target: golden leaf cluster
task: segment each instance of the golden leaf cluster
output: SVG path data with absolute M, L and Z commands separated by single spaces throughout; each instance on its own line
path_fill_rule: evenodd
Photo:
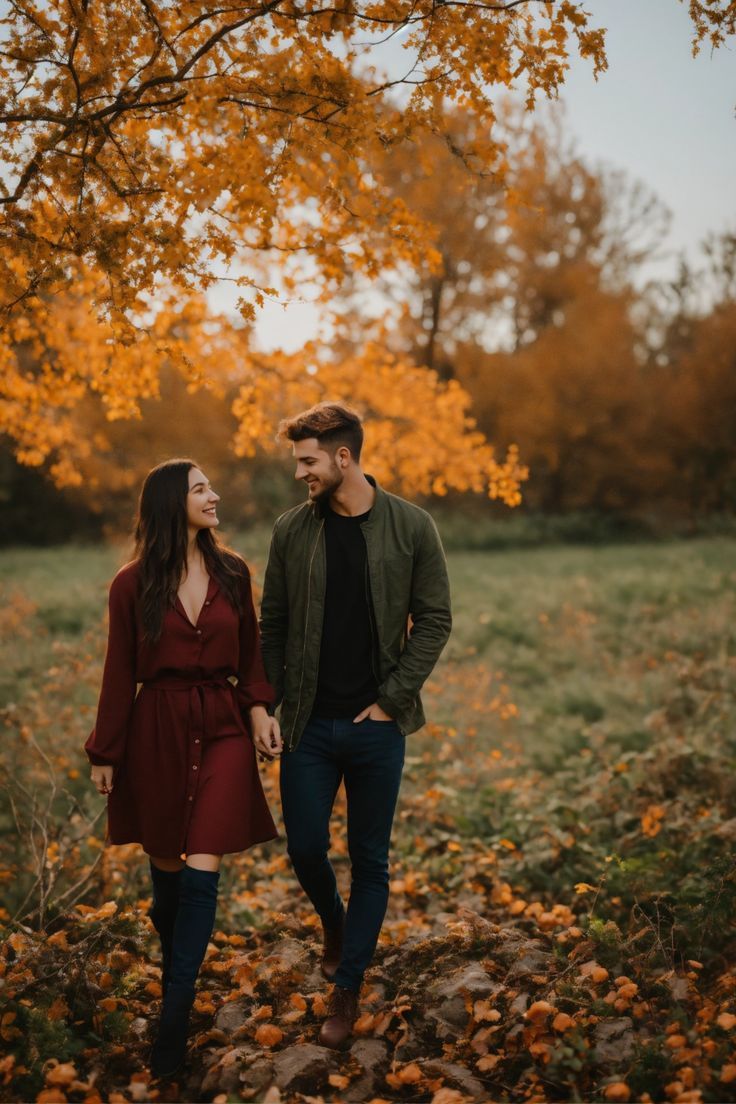
M 5 320 L 0 341 L 0 432 L 9 435 L 23 464 L 51 463 L 53 477 L 62 484 L 79 479 L 75 458 L 95 449 L 95 441 L 76 439 L 70 411 L 84 396 L 97 396 L 111 419 L 135 416 L 141 399 L 156 394 L 161 366 L 174 362 L 199 383 L 212 379 L 206 339 L 190 345 L 178 332 L 197 295 L 224 278 L 242 288 L 241 313 L 247 332 L 275 273 L 287 294 L 310 281 L 326 301 L 349 271 L 372 276 L 432 253 L 432 230 L 368 168 L 376 151 L 409 142 L 419 130 L 442 135 L 447 102 L 475 113 L 486 136 L 466 151 L 476 171 L 493 171 L 503 147 L 492 135 L 493 95 L 523 79 L 530 107 L 538 93 L 555 95 L 573 49 L 591 58 L 596 72 L 605 66 L 602 32 L 591 30 L 579 6 L 526 3 L 437 5 L 433 0 L 342 3 L 325 12 L 309 2 L 232 2 L 222 9 L 197 0 L 51 6 L 43 0 L 29 0 L 4 16 L 4 56 L 0 68 L 0 124 L 5 162 L 0 187 L 0 304 Z M 416 487 L 484 485 L 509 502 L 515 495 L 515 460 L 498 470 L 473 431 L 455 450 L 476 452 L 479 471 L 440 475 L 419 458 Z M 407 49 L 407 74 L 397 82 L 378 75 L 368 43 L 400 30 Z M 241 404 L 252 414 L 237 443 L 243 453 L 272 434 L 272 423 L 251 413 L 263 383 L 245 378 Z M 438 398 L 437 423 L 449 412 L 457 426 L 459 397 L 429 381 L 423 391 Z M 399 83 L 407 93 L 403 103 L 391 97 Z M 244 342 L 234 341 L 228 357 L 235 360 Z M 422 388 L 413 377 L 406 382 L 410 393 Z M 375 389 L 372 403 L 380 407 L 383 393 Z

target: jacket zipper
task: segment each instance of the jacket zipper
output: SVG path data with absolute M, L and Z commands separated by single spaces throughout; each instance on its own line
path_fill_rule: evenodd
M 299 690 L 296 710 L 290 734 L 288 747 L 289 751 L 293 751 L 293 741 L 294 733 L 300 710 L 304 673 L 307 639 L 307 633 L 311 592 L 312 574 L 312 567 L 321 536 L 324 525 L 324 519 L 322 519 L 318 533 L 311 554 L 308 567 L 308 576 L 307 597 L 304 628 L 304 636 L 301 671 Z

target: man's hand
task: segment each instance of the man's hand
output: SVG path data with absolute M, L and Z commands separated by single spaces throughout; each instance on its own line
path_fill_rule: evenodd
M 92 765 L 90 777 L 97 790 L 101 794 L 106 795 L 112 792 L 113 784 L 113 776 L 114 768 L 110 765 Z
M 377 703 L 373 703 L 355 717 L 353 723 L 359 723 L 367 718 L 378 721 L 382 721 L 386 722 L 394 719 L 384 712 Z
M 281 754 L 283 746 L 279 723 L 275 717 L 270 716 L 264 706 L 257 705 L 250 708 L 251 729 L 254 743 L 257 753 L 270 761 Z

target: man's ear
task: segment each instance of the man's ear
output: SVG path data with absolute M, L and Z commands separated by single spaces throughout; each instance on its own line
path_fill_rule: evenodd
M 341 468 L 347 467 L 350 461 L 350 450 L 345 446 L 341 446 L 337 451 L 338 463 Z

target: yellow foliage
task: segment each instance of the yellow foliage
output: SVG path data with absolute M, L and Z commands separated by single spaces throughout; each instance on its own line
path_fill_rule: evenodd
M 59 485 L 80 484 L 79 462 L 100 446 L 76 427 L 72 412 L 92 395 L 112 420 L 137 417 L 142 399 L 158 395 L 160 368 L 173 363 L 194 387 L 215 386 L 234 364 L 247 419 L 237 438 L 242 456 L 273 435 L 274 391 L 283 397 L 282 415 L 307 404 L 312 388 L 302 360 L 300 381 L 271 375 L 274 365 L 240 364 L 252 322 L 276 280 L 286 293 L 302 292 L 306 278 L 316 297 L 328 303 L 348 272 L 374 276 L 408 263 L 439 263 L 432 227 L 388 187 L 380 172 L 369 171 L 378 150 L 409 144 L 418 133 L 446 134 L 446 103 L 459 103 L 478 120 L 477 135 L 459 155 L 474 172 L 502 172 L 503 139 L 495 133 L 493 95 L 523 79 L 529 107 L 538 94 L 556 96 L 572 49 L 591 59 L 596 73 L 606 67 L 602 34 L 575 5 L 455 5 L 437 18 L 433 0 L 412 5 L 348 4 L 341 12 L 317 13 L 310 6 L 277 11 L 242 0 L 202 13 L 200 3 L 69 6 L 62 16 L 43 0 L 30 0 L 7 14 L 0 98 L 4 169 L 0 224 L 0 431 L 10 436 L 21 464 L 46 465 Z M 463 395 L 413 377 L 406 380 L 406 405 L 386 397 L 409 447 L 417 400 L 430 399 L 437 427 L 448 418 L 457 456 L 434 469 L 420 451 L 428 439 L 425 429 L 400 458 L 400 487 L 416 477 L 416 491 L 481 488 L 511 504 L 518 499 L 519 468 L 515 453 L 497 463 L 479 433 L 463 423 Z M 433 60 L 422 81 L 411 80 L 406 104 L 391 99 L 392 81 L 358 63 L 365 37 L 401 30 L 406 46 Z M 224 278 L 242 290 L 240 337 L 224 343 L 209 334 L 200 296 Z M 394 369 L 373 363 L 371 406 L 382 408 L 382 374 Z M 269 391 L 268 412 L 255 407 L 263 391 Z M 339 390 L 363 394 L 353 377 Z M 332 37 L 339 32 L 347 49 L 335 51 Z M 324 393 L 327 366 L 315 390 Z

